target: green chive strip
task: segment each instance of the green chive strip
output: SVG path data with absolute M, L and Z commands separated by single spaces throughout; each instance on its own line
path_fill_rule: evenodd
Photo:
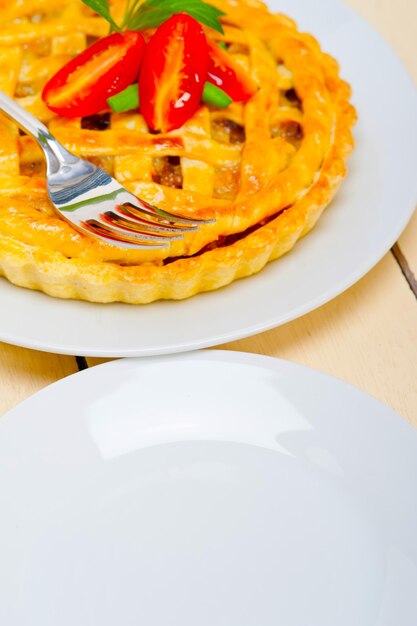
M 134 84 L 128 87 L 124 90 L 113 96 L 108 99 L 107 102 L 111 109 L 117 113 L 120 113 L 139 109 L 139 100 L 138 85 Z
M 202 101 L 206 104 L 213 107 L 222 109 L 227 107 L 231 104 L 233 100 L 222 90 L 218 87 L 209 82 L 205 82 L 202 97 Z
M 227 50 L 227 46 L 225 42 L 221 41 L 218 41 L 217 43 L 219 47 L 220 47 L 225 50 Z

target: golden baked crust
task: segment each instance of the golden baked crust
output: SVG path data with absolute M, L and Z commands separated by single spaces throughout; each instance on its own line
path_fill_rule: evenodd
M 0 0 L 0 68 L 0 88 L 43 121 L 68 149 L 101 165 L 138 196 L 174 213 L 200 217 L 216 217 L 215 223 L 172 243 L 169 250 L 124 250 L 83 236 L 54 214 L 46 195 L 42 155 L 35 142 L 0 115 L 0 272 L 16 285 L 44 291 L 52 296 L 103 302 L 147 303 L 159 299 L 180 299 L 220 287 L 261 270 L 267 262 L 289 251 L 300 237 L 310 230 L 334 195 L 346 173 L 345 162 L 353 147 L 351 128 L 357 115 L 349 102 L 350 87 L 340 79 L 336 61 L 322 51 L 313 36 L 300 33 L 288 17 L 270 14 L 264 4 L 255 0 L 216 0 L 212 2 L 226 13 L 224 35 L 215 37 L 228 43 L 229 51 L 256 80 L 260 91 L 245 105 L 234 103 L 225 110 L 210 110 L 203 106 L 184 127 L 166 134 L 151 134 L 139 113 L 107 114 L 90 119 L 73 120 L 57 117 L 43 105 L 40 95 L 44 83 L 72 56 L 82 51 L 92 38 L 107 35 L 107 24 L 77 0 L 27 0 L 12 2 Z M 115 13 L 123 10 L 123 0 L 112 3 Z

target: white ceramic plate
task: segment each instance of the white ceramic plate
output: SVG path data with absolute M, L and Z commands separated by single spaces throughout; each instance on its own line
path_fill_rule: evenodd
M 310 311 L 339 294 L 365 274 L 393 244 L 409 220 L 417 200 L 417 141 L 416 92 L 403 67 L 388 47 L 363 20 L 335 0 L 320 0 L 320 6 L 310 0 L 271 0 L 272 9 L 285 11 L 296 18 L 302 28 L 316 34 L 325 49 L 340 59 L 343 75 L 354 87 L 354 99 L 361 119 L 356 129 L 357 148 L 350 162 L 350 173 L 334 203 L 325 213 L 316 228 L 287 256 L 271 264 L 258 275 L 238 282 L 217 292 L 200 295 L 185 302 L 161 302 L 146 306 L 102 305 L 52 299 L 42 294 L 21 289 L 0 280 L 0 339 L 10 343 L 62 353 L 104 356 L 138 356 L 184 351 L 216 344 L 250 335 L 284 323 Z
M 205 352 L 112 362 L 65 379 L 32 397 L 0 421 L 0 623 L 9 626 L 138 626 L 375 626 L 414 626 L 417 622 L 417 435 L 406 422 L 375 400 L 341 382 L 304 367 L 264 357 L 228 352 Z

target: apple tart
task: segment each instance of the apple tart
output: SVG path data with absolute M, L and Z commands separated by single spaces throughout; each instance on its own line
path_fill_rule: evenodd
M 294 22 L 284 15 L 271 13 L 259 0 L 215 0 L 211 3 L 222 10 L 223 35 L 204 27 L 258 86 L 255 94 L 245 102 L 233 102 L 225 108 L 203 105 L 179 129 L 155 133 L 138 110 L 118 113 L 105 110 L 96 115 L 80 118 L 63 117 L 49 110 L 41 96 L 45 84 L 66 63 L 93 42 L 108 34 L 108 23 L 79 0 L 25 0 L 12 2 L 0 0 L 2 23 L 0 27 L 0 88 L 47 125 L 54 136 L 69 150 L 98 164 L 137 196 L 174 214 L 216 220 L 161 250 L 123 249 L 80 234 L 56 215 L 47 198 L 43 156 L 36 143 L 0 114 L 0 273 L 16 285 L 45 292 L 51 296 L 105 302 L 147 303 L 160 299 L 182 299 L 204 291 L 213 290 L 260 271 L 269 262 L 290 251 L 297 241 L 314 226 L 346 175 L 346 161 L 353 147 L 351 129 L 355 121 L 355 111 L 350 102 L 350 86 L 340 78 L 337 62 L 322 50 L 313 36 L 299 32 Z M 111 2 L 112 14 L 119 15 L 124 2 Z

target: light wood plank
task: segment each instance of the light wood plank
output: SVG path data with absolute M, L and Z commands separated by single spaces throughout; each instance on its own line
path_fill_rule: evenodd
M 345 2 L 363 16 L 378 30 L 399 56 L 417 85 L 417 45 L 416 41 L 417 19 L 417 0 L 345 0 Z M 409 225 L 399 240 L 399 246 L 416 278 L 417 276 L 417 213 L 415 213 Z M 416 164 L 416 176 L 417 174 L 417 162 Z
M 407 261 L 409 267 L 413 274 L 414 280 L 417 280 L 417 212 L 416 212 L 408 226 L 399 240 L 398 244 L 403 254 Z M 417 162 L 416 164 L 416 177 L 417 175 Z
M 30 350 L 0 343 L 0 416 L 23 400 L 44 387 L 78 370 L 75 357 L 57 355 Z

